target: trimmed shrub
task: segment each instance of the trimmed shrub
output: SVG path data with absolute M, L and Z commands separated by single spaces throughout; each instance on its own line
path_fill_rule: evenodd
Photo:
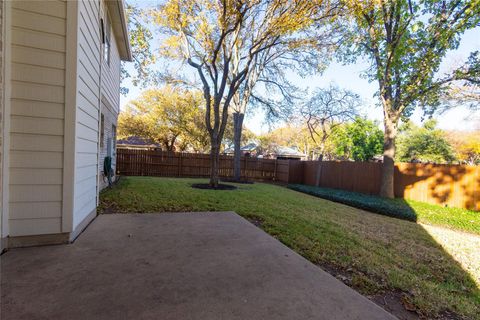
M 325 199 L 345 204 L 354 207 L 376 213 L 410 221 L 417 221 L 417 216 L 415 212 L 405 200 L 400 198 L 394 199 L 383 198 L 378 196 L 370 195 L 354 192 L 335 189 L 325 188 L 298 184 L 288 185 L 290 189 Z

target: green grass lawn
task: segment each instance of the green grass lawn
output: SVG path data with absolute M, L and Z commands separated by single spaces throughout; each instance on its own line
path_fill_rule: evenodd
M 449 310 L 468 318 L 479 319 L 480 305 L 479 274 L 468 274 L 429 234 L 420 224 L 371 213 L 341 204 L 332 202 L 278 186 L 260 183 L 239 185 L 237 190 L 231 191 L 200 190 L 191 188 L 191 183 L 206 182 L 200 179 L 184 179 L 141 177 L 129 177 L 121 180 L 119 184 L 101 194 L 100 212 L 137 213 L 192 211 L 234 211 L 246 218 L 260 223 L 263 229 L 308 259 L 335 274 L 341 274 L 344 282 L 368 296 L 390 292 L 401 292 L 405 304 L 415 307 L 418 313 L 430 318 Z
M 402 219 L 428 224 L 437 225 L 457 230 L 469 232 L 480 235 L 480 213 L 465 209 L 445 207 L 411 200 L 398 199 L 387 199 L 376 196 L 347 191 L 319 187 L 295 184 L 288 187 L 292 189 L 322 198 L 346 204 L 355 207 L 377 213 Z

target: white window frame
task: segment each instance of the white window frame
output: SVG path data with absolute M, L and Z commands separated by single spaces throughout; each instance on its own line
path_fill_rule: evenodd
M 101 19 L 102 33 L 103 54 L 103 58 L 110 67 L 111 55 L 111 24 L 109 16 L 107 11 L 106 11 L 104 16 L 105 17 Z

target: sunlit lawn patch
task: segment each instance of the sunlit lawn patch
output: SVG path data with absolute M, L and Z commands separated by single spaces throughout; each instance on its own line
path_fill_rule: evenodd
M 458 230 L 474 233 L 480 235 L 480 212 L 457 208 L 444 207 L 416 201 L 400 199 L 387 199 L 376 196 L 341 190 L 296 184 L 294 185 L 288 185 L 291 189 L 326 199 L 346 204 L 358 208 L 381 214 L 398 218 L 427 224 L 438 225 Z

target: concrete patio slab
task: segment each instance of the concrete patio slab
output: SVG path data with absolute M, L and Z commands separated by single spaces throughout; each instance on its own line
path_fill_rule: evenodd
M 306 319 L 396 319 L 387 312 L 294 252 L 235 213 L 194 213 L 119 215 L 103 215 L 98 217 L 73 245 L 13 249 L 1 256 L 1 319 L 116 319 Z

